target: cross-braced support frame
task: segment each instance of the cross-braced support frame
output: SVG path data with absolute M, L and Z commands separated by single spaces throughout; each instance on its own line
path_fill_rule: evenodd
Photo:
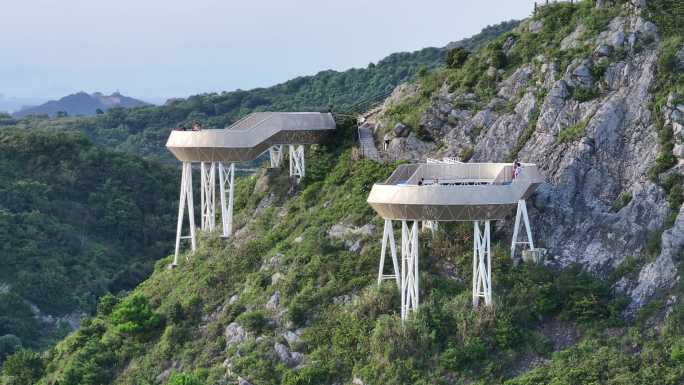
M 278 168 L 281 166 L 283 158 L 283 145 L 275 145 L 269 148 L 270 168 Z
M 491 281 L 491 259 L 490 236 L 490 220 L 484 220 L 484 231 L 481 230 L 479 221 L 474 221 L 474 243 L 473 266 L 473 307 L 479 306 L 481 297 L 484 301 L 485 306 L 489 306 L 492 304 Z
M 229 237 L 232 233 L 232 224 L 234 200 L 234 180 L 235 170 L 234 163 L 232 163 L 226 168 L 222 162 L 219 162 L 219 176 L 221 212 L 222 226 L 222 237 Z
M 304 145 L 289 145 L 289 153 L 290 177 L 296 177 L 299 182 L 305 175 L 305 160 Z
M 212 232 L 215 230 L 216 208 L 215 196 L 216 194 L 215 172 L 216 164 L 215 162 L 200 162 L 201 174 L 201 223 L 201 230 Z
M 178 259 L 180 248 L 180 243 L 181 239 L 190 239 L 192 252 L 196 250 L 196 232 L 194 220 L 193 192 L 192 185 L 192 164 L 189 162 L 183 162 L 182 165 L 181 186 L 180 191 L 179 207 L 177 227 L 177 231 L 174 260 L 172 266 L 176 266 L 178 263 Z M 184 213 L 187 205 L 190 233 L 186 236 L 182 236 L 182 231 L 184 219 Z
M 393 279 L 396 281 L 398 289 L 401 290 L 401 285 L 398 261 L 393 229 L 392 221 L 387 219 L 386 218 L 385 222 L 381 250 L 381 254 L 378 275 L 378 285 L 380 285 L 383 280 L 389 279 Z M 392 261 L 394 274 L 384 274 L 385 260 L 387 250 L 388 242 L 389 241 L 390 254 Z
M 534 250 L 534 247 L 531 229 L 528 216 L 525 199 L 518 200 L 517 210 L 513 234 L 511 246 L 511 258 L 514 259 L 515 255 L 516 245 L 520 244 L 523 245 L 528 245 L 531 250 Z M 518 241 L 521 218 L 524 224 L 527 236 L 527 242 L 521 241 L 523 242 Z
M 401 317 L 403 321 L 408 318 L 409 313 L 418 309 L 419 301 L 419 248 L 418 233 L 419 235 L 418 221 L 413 221 L 410 230 L 407 221 L 402 221 L 401 278 L 400 282 L 401 286 Z

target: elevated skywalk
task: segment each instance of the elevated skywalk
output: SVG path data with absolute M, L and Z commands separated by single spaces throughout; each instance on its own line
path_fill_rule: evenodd
M 474 221 L 473 276 L 473 305 L 477 307 L 482 299 L 486 307 L 492 304 L 490 221 L 503 219 L 517 204 L 517 210 L 511 245 L 511 256 L 515 255 L 516 245 L 524 244 L 534 251 L 534 246 L 525 201 L 544 180 L 535 164 L 437 162 L 433 163 L 409 164 L 400 165 L 384 183 L 377 183 L 372 188 L 367 201 L 378 214 L 385 219 L 378 276 L 378 284 L 385 279 L 395 279 L 401 293 L 401 317 L 406 320 L 410 312 L 417 310 L 419 299 L 419 222 L 428 223 L 433 231 L 439 221 Z M 395 244 L 392 221 L 401 221 L 401 262 L 397 261 L 397 248 Z M 388 246 L 395 274 L 384 274 L 384 264 Z M 517 239 L 522 221 L 528 240 L 520 243 Z
M 321 142 L 337 128 L 332 113 L 308 112 L 257 112 L 247 116 L 225 129 L 173 130 L 167 141 L 166 146 L 182 164 L 181 188 L 178 217 L 175 255 L 173 266 L 177 265 L 181 240 L 186 239 L 190 240 L 192 251 L 196 249 L 196 230 L 194 220 L 194 207 L 192 173 L 192 162 L 200 163 L 200 188 L 201 230 L 212 232 L 217 229 L 217 185 L 223 238 L 232 235 L 232 221 L 234 193 L 235 162 L 254 160 L 268 150 L 272 167 L 279 167 L 283 160 L 285 144 L 289 147 L 289 160 L 290 176 L 298 181 L 305 176 L 305 165 L 304 146 Z M 182 235 L 186 207 L 188 212 L 189 235 Z

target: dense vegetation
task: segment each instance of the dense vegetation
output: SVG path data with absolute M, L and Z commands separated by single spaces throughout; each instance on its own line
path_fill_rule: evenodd
M 7 293 L 0 290 L 0 340 L 6 352 L 19 344 L 33 349 L 49 342 L 52 331 L 35 318 L 29 303 L 37 305 L 41 312 L 61 316 L 74 311 L 87 313 L 95 310 L 98 296 L 106 292 L 117 292 L 133 288 L 150 273 L 155 260 L 167 254 L 172 237 L 177 175 L 174 170 L 131 156 L 103 149 L 92 144 L 83 134 L 75 132 L 50 133 L 34 131 L 1 130 L 0 135 L 0 264 L 0 284 Z
M 54 130 L 74 129 L 83 131 L 96 143 L 135 154 L 167 160 L 172 159 L 163 146 L 169 131 L 180 124 L 188 126 L 197 120 L 207 127 L 224 127 L 252 111 L 274 110 L 278 111 L 325 110 L 332 107 L 334 111 L 360 111 L 381 100 L 396 86 L 413 78 L 420 69 L 431 70 L 443 65 L 445 50 L 441 48 L 426 48 L 412 53 L 395 53 L 375 63 L 370 63 L 366 68 L 352 69 L 342 72 L 329 70 L 320 72 L 316 75 L 299 77 L 271 87 L 195 95 L 185 99 L 170 100 L 163 106 L 149 106 L 130 109 L 114 108 L 94 117 L 63 117 L 50 119 L 45 116 L 34 116 L 21 119 L 14 119 L 8 115 L 0 114 L 0 126 L 12 126 L 24 129 L 39 129 Z M 470 49 L 475 49 L 517 25 L 514 20 L 485 28 L 480 34 L 456 43 Z
M 336 143 L 318 147 L 307 155 L 311 171 L 294 197 L 285 171 L 239 179 L 235 222 L 247 229 L 230 241 L 203 234 L 200 249 L 177 269 L 166 269 L 171 257 L 158 261 L 153 275 L 128 296 L 104 296 L 95 316 L 36 363 L 36 357 L 26 352 L 13 356 L 5 367 L 5 381 L 14 384 L 200 384 L 236 384 L 241 377 L 253 384 L 310 384 L 351 383 L 356 376 L 369 384 L 503 383 L 528 367 L 530 359 L 551 359 L 551 364 L 509 383 L 514 384 L 561 383 L 603 383 L 628 384 L 631 378 L 647 379 L 652 383 L 674 384 L 683 381 L 680 325 L 684 310 L 681 306 L 674 309 L 661 340 L 658 332 L 625 327 L 619 315 L 627 302 L 610 289 L 611 282 L 597 281 L 576 266 L 559 272 L 537 264 L 512 265 L 504 242 L 494 241 L 494 309 L 471 308 L 469 226 L 443 226 L 434 237 L 421 237 L 422 305 L 419 312 L 403 325 L 397 314 L 399 300 L 395 284 L 388 280 L 379 288 L 375 285 L 381 221 L 364 202 L 371 184 L 388 175 L 395 165 L 381 165 L 371 161 L 354 160 L 349 144 L 354 128 L 346 125 Z M 372 223 L 376 229 L 371 236 L 360 235 L 361 249 L 353 251 L 346 241 L 329 237 L 328 230 L 339 222 L 357 226 Z M 308 355 L 300 367 L 286 366 L 274 350 L 278 343 Z M 559 354 L 553 354 L 568 329 L 586 337 L 582 343 Z M 229 343 L 226 328 L 237 323 L 248 333 L 242 344 Z M 625 351 L 620 347 L 636 340 L 645 350 Z M 304 328 L 299 341 L 286 339 L 286 333 Z M 280 298 L 275 306 L 265 306 L 277 292 Z M 547 332 L 548 325 L 559 325 L 556 332 Z M 26 380 L 16 380 L 15 373 L 27 376 Z M 608 365 L 618 366 L 620 370 L 605 370 Z M 640 353 L 649 359 L 639 364 Z M 660 370 L 649 370 L 650 363 Z

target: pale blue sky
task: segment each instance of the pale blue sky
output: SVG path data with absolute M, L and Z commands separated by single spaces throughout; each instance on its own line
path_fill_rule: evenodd
M 9 0 L 0 3 L 0 95 L 20 97 L 58 97 L 81 90 L 111 92 L 118 89 L 124 94 L 144 98 L 157 98 L 271 85 L 301 75 L 309 75 L 325 69 L 344 70 L 353 67 L 363 67 L 393 52 L 414 50 L 429 46 L 442 46 L 451 41 L 472 35 L 488 24 L 527 17 L 532 11 L 534 0 L 415 0 L 348 0 L 342 1 L 294 0 Z

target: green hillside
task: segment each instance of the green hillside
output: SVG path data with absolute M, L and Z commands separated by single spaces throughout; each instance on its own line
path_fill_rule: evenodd
M 148 106 L 130 109 L 114 108 L 92 118 L 70 117 L 49 119 L 45 116 L 36 116 L 20 119 L 0 115 L 0 126 L 12 126 L 23 129 L 40 129 L 53 130 L 76 129 L 84 132 L 97 144 L 139 155 L 170 160 L 170 155 L 163 146 L 169 131 L 180 124 L 188 125 L 197 121 L 208 127 L 224 127 L 251 112 L 268 110 L 283 111 L 324 110 L 332 106 L 336 112 L 367 107 L 367 103 L 385 95 L 398 85 L 413 78 L 421 68 L 430 70 L 443 65 L 445 52 L 444 48 L 426 48 L 415 52 L 392 54 L 376 63 L 371 63 L 365 68 L 356 68 L 341 72 L 330 70 L 320 72 L 316 75 L 299 77 L 271 87 L 195 95 L 188 98 L 171 100 L 163 106 Z M 455 43 L 470 49 L 475 49 L 502 34 L 509 31 L 517 25 L 518 21 L 510 21 L 487 27 L 479 34 Z
M 364 201 L 373 182 L 386 178 L 395 166 L 354 159 L 350 145 L 355 127 L 347 123 L 334 143 L 309 152 L 310 172 L 296 196 L 291 196 L 286 171 L 241 179 L 238 184 L 236 221 L 242 229 L 230 242 L 204 234 L 199 250 L 178 268 L 169 271 L 170 256 L 157 262 L 154 274 L 128 296 L 102 298 L 96 316 L 42 357 L 26 352 L 8 359 L 4 379 L 25 374 L 25 383 L 73 385 L 102 384 L 244 384 L 240 379 L 251 384 L 351 384 L 354 378 L 362 378 L 365 384 L 422 384 L 501 383 L 525 369 L 528 358 L 551 359 L 552 365 L 509 383 L 514 384 L 560 383 L 675 384 L 684 380 L 681 325 L 684 309 L 677 306 L 666 326 L 656 333 L 635 327 L 626 328 L 619 315 L 626 302 L 609 289 L 609 282 L 598 281 L 576 268 L 559 271 L 538 265 L 513 266 L 507 254 L 506 240 L 494 235 L 494 289 L 497 306 L 493 309 L 472 309 L 469 278 L 472 245 L 466 239 L 470 226 L 443 226 L 435 237 L 421 237 L 422 306 L 414 318 L 402 324 L 398 315 L 398 294 L 393 282 L 386 281 L 380 289 L 375 285 L 381 221 Z M 331 227 L 342 224 L 356 229 L 371 224 L 376 230 L 341 240 L 330 235 Z M 585 337 L 582 343 L 558 354 L 553 354 L 567 330 Z M 284 361 L 277 350 L 285 347 L 294 359 L 293 350 L 307 355 L 300 365 Z M 644 348 L 628 351 L 622 348 L 634 344 Z M 545 331 L 549 325 L 561 325 L 556 331 Z M 359 241 L 359 250 L 349 245 Z
M 37 131 L 23 132 L 3 129 L 0 133 L 0 265 L 0 284 L 10 290 L 0 295 L 0 336 L 11 335 L 19 337 L 24 346 L 39 347 L 48 341 L 53 332 L 34 318 L 28 303 L 35 304 L 42 313 L 60 316 L 73 312 L 94 312 L 98 297 L 104 293 L 131 289 L 148 276 L 155 260 L 166 255 L 171 247 L 169 241 L 173 236 L 174 208 L 177 200 L 176 171 L 132 156 L 106 150 L 93 145 L 83 134 L 75 132 L 49 133 Z

